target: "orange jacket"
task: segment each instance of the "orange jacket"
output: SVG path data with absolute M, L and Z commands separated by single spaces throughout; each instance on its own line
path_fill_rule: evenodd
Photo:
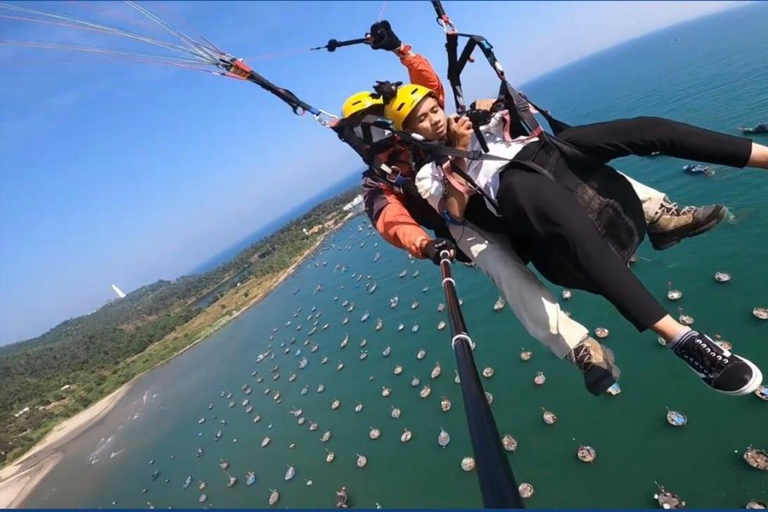
M 429 235 L 407 210 L 400 195 L 386 185 L 367 179 L 363 182 L 363 192 L 367 212 L 376 229 L 387 242 L 399 248 L 407 250 L 413 256 L 420 259 L 424 259 L 423 248 L 431 238 Z M 421 55 L 409 51 L 400 57 L 401 62 L 408 70 L 410 82 L 416 84 L 424 86 L 434 91 L 439 104 L 443 107 L 445 98 L 444 87 L 434 69 L 428 60 Z

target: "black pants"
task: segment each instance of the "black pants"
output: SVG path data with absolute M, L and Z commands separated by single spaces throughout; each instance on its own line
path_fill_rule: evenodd
M 559 183 L 541 174 L 514 165 L 502 173 L 498 195 L 499 208 L 516 248 L 524 247 L 523 252 L 545 278 L 558 285 L 586 290 L 604 296 L 629 321 L 642 332 L 668 314 L 620 258 L 612 251 L 573 194 Z M 617 157 L 633 154 L 648 155 L 655 151 L 671 156 L 693 160 L 742 167 L 746 165 L 751 153 L 751 140 L 721 134 L 659 118 L 637 118 L 569 128 L 558 136 L 600 162 L 605 163 Z M 526 147 L 515 159 L 535 159 L 545 144 L 533 143 Z M 556 165 L 568 166 L 568 160 L 558 159 Z M 559 169 L 549 169 L 555 176 Z

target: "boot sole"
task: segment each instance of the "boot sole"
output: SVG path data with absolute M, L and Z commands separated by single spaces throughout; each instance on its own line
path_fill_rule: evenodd
M 603 351 L 606 360 L 610 365 L 612 372 L 598 366 L 594 366 L 584 374 L 585 384 L 588 391 L 595 396 L 601 396 L 614 384 L 618 381 L 621 371 L 614 363 L 615 358 L 611 349 L 603 346 Z
M 670 248 L 680 243 L 683 239 L 695 237 L 705 233 L 720 224 L 726 217 L 728 212 L 727 208 L 723 206 L 714 217 L 697 229 L 687 233 L 683 230 L 678 231 L 685 234 L 685 236 L 678 236 L 676 231 L 672 231 L 665 234 L 665 237 L 672 237 L 672 239 L 656 242 L 650 235 L 649 238 L 654 249 L 660 251 Z

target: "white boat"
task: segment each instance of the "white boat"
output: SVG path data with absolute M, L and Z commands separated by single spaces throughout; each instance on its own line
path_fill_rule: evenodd
M 396 375 L 401 375 L 403 371 L 403 369 L 402 365 L 398 365 L 394 368 L 393 373 Z
M 202 424 L 206 421 L 205 417 L 201 417 L 200 419 L 199 417 L 198 424 Z
M 360 321 L 363 322 L 367 321 L 370 316 L 370 313 L 367 311 L 366 311 L 361 318 Z
M 401 436 L 401 442 L 405 443 L 409 441 L 412 437 L 412 432 L 406 428 Z
M 375 292 L 377 288 L 377 284 L 375 281 L 371 286 L 368 291 L 369 294 L 371 294 Z
M 404 324 L 400 323 L 398 326 L 397 330 L 400 331 L 402 331 L 404 328 L 405 327 Z
M 460 384 L 460 378 L 457 370 L 455 370 L 455 374 L 454 381 L 455 384 Z
M 472 471 L 475 467 L 475 462 L 474 458 L 470 457 L 464 457 L 461 462 L 461 469 L 466 472 L 468 472 Z
M 340 361 L 338 365 L 337 366 L 337 371 L 341 371 L 344 367 L 344 363 Z
M 288 468 L 285 474 L 284 479 L 284 480 L 288 481 L 294 478 L 296 472 L 293 466 L 288 466 Z
M 563 300 L 570 300 L 572 296 L 572 292 L 570 290 L 566 289 L 565 288 L 562 292 L 562 296 Z
M 376 428 L 370 427 L 369 438 L 373 440 L 375 440 L 379 438 L 381 434 L 380 430 Z
M 492 367 L 488 366 L 483 369 L 482 373 L 483 377 L 487 378 L 491 378 L 494 375 L 495 371 Z
M 401 410 L 398 408 L 393 406 L 392 409 L 391 416 L 393 419 L 397 419 L 400 418 L 401 414 Z
M 334 410 L 338 409 L 340 405 L 340 401 L 337 399 L 333 401 L 331 405 L 331 409 Z
M 275 504 L 279 499 L 280 496 L 277 490 L 271 489 L 271 494 L 270 494 L 268 502 L 270 506 Z
M 321 360 L 321 364 L 324 365 L 328 362 L 329 359 L 328 356 L 324 356 Z
M 675 289 L 672 288 L 672 281 L 668 282 L 668 289 L 667 296 L 668 300 L 673 301 L 679 300 L 682 296 L 683 295 L 682 291 Z
M 617 395 L 621 393 L 621 388 L 619 384 L 618 383 L 614 383 L 613 385 L 606 390 L 606 393 L 613 396 Z
M 423 349 L 419 349 L 419 350 L 417 353 L 417 359 L 420 360 L 424 359 L 426 355 L 426 351 Z
M 248 415 L 249 414 L 253 411 L 253 405 L 250 404 L 246 407 L 245 411 Z
M 537 371 L 534 379 L 534 383 L 539 386 L 544 384 L 546 381 L 546 377 L 543 372 Z
M 682 307 L 678 307 L 678 311 L 680 315 L 678 319 L 681 324 L 688 326 L 692 325 L 695 321 L 693 317 L 686 314 L 684 312 Z
M 485 394 L 487 402 L 490 406 L 492 404 L 494 399 L 493 395 L 489 392 L 486 391 Z
M 419 328 L 420 328 L 418 324 L 416 323 L 415 322 L 411 329 L 411 332 L 414 333 L 418 332 Z
M 319 345 L 313 345 L 310 350 L 312 352 L 310 353 L 314 353 L 319 349 Z
M 254 418 L 253 421 L 255 423 L 257 423 L 261 420 L 261 416 L 257 414 Z
M 419 306 L 419 302 L 415 300 L 413 300 L 411 305 L 411 309 L 414 310 L 418 308 Z
M 383 397 L 387 397 L 391 395 L 391 389 L 387 387 L 383 387 L 382 390 L 382 395 Z
M 394 310 L 397 306 L 399 302 L 399 298 L 396 294 L 394 297 L 390 298 L 390 307 Z
M 366 346 L 368 344 L 367 339 L 363 338 L 361 341 L 360 346 L 361 348 Z
M 544 423 L 548 425 L 552 425 L 557 422 L 557 417 L 553 412 L 549 411 L 542 407 L 543 416 L 542 416 Z
M 445 304 L 443 303 L 439 303 L 437 307 L 437 311 L 439 312 L 443 312 L 445 308 Z
M 450 400 L 448 398 L 444 397 L 441 400 L 440 406 L 442 412 L 446 412 L 450 410 L 452 405 Z
M 319 384 L 317 388 L 317 393 L 321 393 L 325 390 L 325 386 L 323 384 Z
M 499 296 L 493 306 L 493 310 L 495 311 L 499 311 L 503 309 L 505 305 L 505 301 L 503 297 Z
M 335 453 L 331 451 L 328 451 L 326 458 L 326 462 L 328 463 L 332 463 L 335 459 Z
M 306 418 L 302 417 L 300 417 L 297 421 L 297 422 L 299 425 L 303 425 L 306 421 Z
M 412 381 L 411 382 L 412 387 L 418 387 L 420 384 L 420 379 L 417 377 L 413 377 Z
M 341 325 L 345 325 L 348 324 L 349 320 L 349 318 L 348 317 L 344 317 L 341 323 L 343 324 Z
M 300 394 L 302 395 L 306 395 L 308 392 L 308 386 L 305 386 L 301 389 Z
M 729 282 L 731 279 L 731 275 L 727 273 L 718 271 L 714 274 L 714 278 L 716 282 L 724 283 Z
M 296 374 L 291 374 L 289 377 L 289 382 L 293 382 L 295 381 L 297 377 Z
M 438 436 L 438 443 L 441 447 L 445 448 L 450 442 L 450 436 L 441 426 L 441 431 L 439 435 Z
M 361 351 L 359 358 L 361 361 L 366 359 L 368 355 L 368 352 L 366 351 Z
M 446 324 L 445 322 L 441 320 L 438 324 L 437 326 L 437 330 L 440 331 L 444 330 L 445 326 L 446 328 Z
M 595 336 L 600 339 L 603 339 L 609 336 L 609 329 L 602 327 L 597 327 L 595 330 Z
M 439 362 L 437 362 L 431 373 L 431 379 L 435 379 L 440 376 L 441 372 L 441 366 Z
M 354 411 L 357 413 L 361 412 L 363 409 L 363 404 L 359 402 L 358 402 L 355 407 Z
M 407 269 L 403 269 L 398 275 L 399 278 L 402 278 L 406 276 L 407 274 Z
M 763 400 L 768 401 L 768 385 L 762 385 L 756 390 L 755 391 L 755 395 L 759 398 Z
M 324 443 L 330 440 L 332 433 L 331 435 L 331 431 L 327 431 L 322 435 L 321 439 L 321 442 Z
M 309 430 L 312 431 L 316 431 L 318 427 L 318 424 L 316 423 L 311 423 L 309 426 Z
M 521 497 L 526 499 L 531 497 L 535 491 L 533 486 L 529 483 L 523 483 L 519 485 L 518 491 Z
M 761 320 L 768 320 L 768 308 L 764 307 L 755 307 L 753 310 L 753 316 Z
M 375 330 L 378 331 L 382 329 L 383 325 L 383 320 L 379 319 L 377 319 L 375 327 Z
M 518 444 L 515 438 L 509 434 L 505 434 L 502 439 L 502 444 L 505 451 L 511 452 L 515 452 L 517 448 Z
M 299 369 L 303 369 L 307 366 L 308 362 L 308 358 L 304 357 L 299 361 Z
M 391 347 L 389 346 L 388 346 L 382 351 L 382 355 L 383 357 L 387 357 L 390 355 L 391 351 Z
M 347 345 L 349 341 L 349 336 L 347 333 L 341 342 L 340 346 L 341 348 L 345 348 Z
M 688 419 L 686 415 L 678 411 L 671 410 L 667 407 L 667 412 L 666 419 L 669 424 L 675 427 L 679 427 L 687 425 Z
M 267 436 L 262 440 L 261 445 L 261 447 L 265 447 L 270 443 L 271 439 L 269 436 Z
M 577 458 L 581 461 L 587 463 L 591 463 L 595 460 L 597 455 L 596 451 L 592 446 L 583 445 L 578 448 L 577 453 Z
M 429 396 L 431 393 L 431 389 L 429 385 L 425 385 L 419 393 L 420 398 L 425 398 Z
M 520 359 L 525 362 L 530 360 L 532 356 L 532 352 L 528 351 L 527 351 L 523 349 L 520 354 Z

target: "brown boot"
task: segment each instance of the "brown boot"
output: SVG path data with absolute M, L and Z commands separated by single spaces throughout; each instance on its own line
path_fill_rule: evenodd
M 713 205 L 698 207 L 688 206 L 681 209 L 676 203 L 672 203 L 665 198 L 660 207 L 660 215 L 653 221 L 647 224 L 647 233 L 652 245 L 656 250 L 665 250 L 679 243 L 682 239 L 700 235 L 715 227 L 726 218 L 728 210 L 724 205 Z
M 588 337 L 581 342 L 566 356 L 566 360 L 577 366 L 584 375 L 585 385 L 589 392 L 596 396 L 600 396 L 617 381 L 620 375 L 620 370 L 614 363 L 614 357 L 613 352 L 590 337 Z

